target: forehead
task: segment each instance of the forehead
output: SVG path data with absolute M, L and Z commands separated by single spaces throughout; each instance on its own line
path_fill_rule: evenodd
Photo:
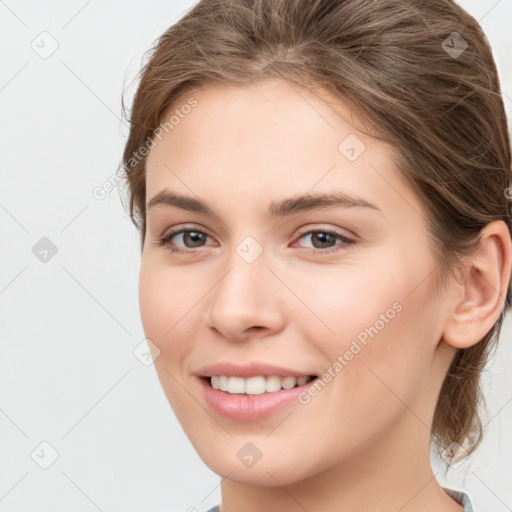
M 324 150 L 329 147 L 337 152 L 339 143 L 349 134 L 364 136 L 359 127 L 368 128 L 369 123 L 351 109 L 349 105 L 321 88 L 307 89 L 280 79 L 266 79 L 247 86 L 217 83 L 189 93 L 173 104 L 162 117 L 162 126 L 167 122 L 172 125 L 170 130 L 164 130 L 163 137 L 172 133 L 173 137 L 167 137 L 174 146 L 173 151 L 176 156 L 183 150 L 195 149 L 196 155 L 203 150 L 212 150 L 213 144 L 218 155 L 227 146 L 231 155 L 247 158 L 258 152 L 263 157 L 261 149 L 279 149 L 281 154 L 289 147 L 293 147 L 294 152 L 310 153 L 322 142 L 319 149 Z M 192 109 L 188 105 L 192 102 L 196 103 Z M 311 140 L 311 144 L 297 145 Z M 377 146 L 377 140 L 371 144 Z
M 360 192 L 380 203 L 393 199 L 392 188 L 403 186 L 395 172 L 392 159 L 394 152 L 390 146 L 366 134 L 369 123 L 340 99 L 319 88 L 312 91 L 279 79 L 271 79 L 243 87 L 224 84 L 214 84 L 186 95 L 166 112 L 162 120 L 163 124 L 173 116 L 172 129 L 162 131 L 161 138 L 151 150 L 147 162 L 147 200 L 167 187 L 182 193 L 221 196 L 235 190 L 248 200 L 271 196 L 282 196 L 285 188 L 287 194 L 325 191 L 334 188 Z M 193 108 L 183 106 L 195 104 Z

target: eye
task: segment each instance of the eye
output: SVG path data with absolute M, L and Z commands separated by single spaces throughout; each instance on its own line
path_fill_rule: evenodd
M 187 252 L 191 249 L 203 247 L 206 239 L 210 238 L 205 232 L 195 229 L 180 229 L 171 232 L 158 239 L 155 245 L 161 246 L 165 246 L 173 252 Z M 181 240 L 182 246 L 176 244 L 176 242 Z
M 350 239 L 335 231 L 327 229 L 323 229 L 319 230 L 311 230 L 300 235 L 299 240 L 306 239 L 313 244 L 313 249 L 310 249 L 306 252 L 316 254 L 323 253 L 321 254 L 330 253 L 339 250 L 335 247 L 351 247 L 355 244 L 355 240 Z M 342 243 L 335 243 L 338 239 Z M 326 249 L 334 249 L 332 250 L 324 250 Z
M 308 254 L 326 254 L 340 250 L 344 247 L 354 247 L 355 241 L 333 230 L 324 229 L 312 230 L 305 232 L 300 235 L 298 240 L 308 240 L 313 245 L 313 249 L 299 245 L 301 247 L 305 249 Z M 210 238 L 208 234 L 198 229 L 189 229 L 181 228 L 168 233 L 156 241 L 155 245 L 165 247 L 173 253 L 186 253 L 195 252 L 194 250 L 205 246 L 207 239 Z

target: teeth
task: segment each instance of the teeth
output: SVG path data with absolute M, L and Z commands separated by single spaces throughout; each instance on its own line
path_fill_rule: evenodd
M 270 376 L 266 378 L 266 392 L 273 392 L 278 391 L 282 388 L 281 387 L 282 378 L 281 378 L 277 376 Z
M 305 376 L 297 379 L 297 385 L 300 386 L 304 385 L 309 379 L 309 377 Z
M 210 379 L 211 386 L 215 389 L 227 392 L 231 394 L 239 394 L 258 395 L 267 392 L 275 392 L 284 389 L 291 389 L 296 386 L 302 386 L 312 379 L 312 377 L 306 376 L 295 378 L 295 377 L 263 376 L 259 376 L 251 377 L 246 379 L 241 377 L 229 376 L 212 376 Z
M 266 391 L 266 381 L 265 377 L 259 376 L 255 376 L 257 377 L 252 377 L 247 379 L 239 378 L 242 382 L 242 390 L 238 392 L 254 395 L 261 394 Z M 228 392 L 232 392 L 231 388 L 228 388 Z
M 234 377 L 232 376 L 228 378 L 228 386 L 227 391 L 230 393 L 245 393 L 245 379 L 244 379 L 240 377 Z
M 297 379 L 294 377 L 285 377 L 282 381 L 281 386 L 285 389 L 290 389 L 294 387 L 295 387 Z
M 224 376 L 219 376 L 219 389 L 223 391 L 228 391 L 228 377 Z

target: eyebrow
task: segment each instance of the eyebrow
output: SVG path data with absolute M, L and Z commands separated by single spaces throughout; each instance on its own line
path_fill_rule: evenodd
M 307 211 L 323 207 L 336 206 L 347 208 L 354 207 L 359 207 L 368 208 L 383 213 L 379 207 L 365 199 L 350 192 L 340 190 L 336 190 L 328 193 L 321 193 L 298 196 L 271 202 L 268 208 L 268 215 L 276 217 L 283 217 L 298 212 Z M 214 211 L 205 203 L 195 198 L 181 195 L 164 190 L 152 198 L 147 204 L 148 210 L 158 205 L 163 206 L 171 206 L 180 208 L 188 211 L 200 213 L 205 215 L 217 217 Z

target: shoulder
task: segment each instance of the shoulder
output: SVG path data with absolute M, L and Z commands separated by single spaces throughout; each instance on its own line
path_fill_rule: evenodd
M 445 492 L 459 503 L 464 506 L 464 512 L 475 512 L 473 508 L 469 497 L 466 493 L 462 491 L 444 487 L 442 488 Z

